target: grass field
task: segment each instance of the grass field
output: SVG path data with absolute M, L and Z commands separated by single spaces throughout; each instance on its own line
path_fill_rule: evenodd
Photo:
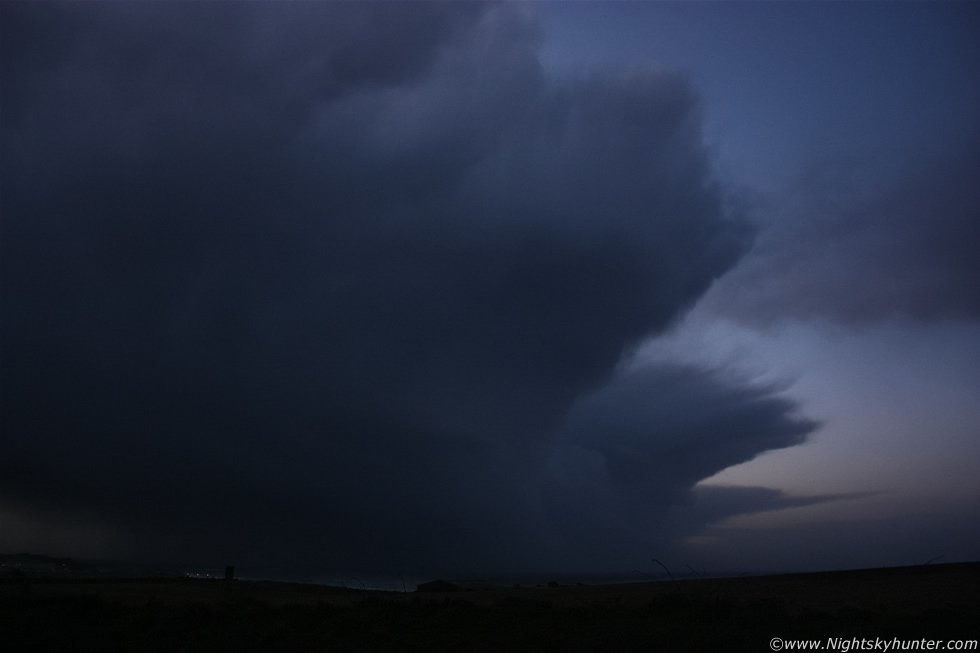
M 0 650 L 249 651 L 253 650 L 348 651 L 393 650 L 464 651 L 769 651 L 772 637 L 821 640 L 826 645 L 828 638 L 975 640 L 980 636 L 980 562 L 838 572 L 596 586 L 484 589 L 475 591 L 394 593 L 284 583 L 183 579 L 94 580 L 10 579 L 0 584 Z

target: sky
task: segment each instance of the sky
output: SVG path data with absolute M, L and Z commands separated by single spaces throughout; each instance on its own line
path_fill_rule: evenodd
M 980 11 L 966 3 L 577 2 L 561 3 L 31 3 L 14 1 L 0 10 L 0 551 L 328 573 L 446 575 L 490 573 L 660 573 L 659 564 L 702 572 L 796 571 L 978 560 L 980 550 L 980 195 Z

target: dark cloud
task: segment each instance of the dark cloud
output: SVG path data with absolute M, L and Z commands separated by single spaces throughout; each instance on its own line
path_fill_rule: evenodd
M 793 403 L 777 395 L 773 387 L 737 381 L 722 373 L 692 367 L 658 364 L 620 373 L 614 380 L 576 401 L 552 447 L 549 463 L 552 483 L 546 494 L 551 517 L 558 529 L 573 541 L 595 541 L 596 532 L 604 532 L 605 540 L 595 546 L 594 554 L 608 557 L 610 551 L 618 551 L 621 559 L 643 560 L 644 553 L 672 547 L 671 538 L 697 532 L 701 527 L 735 514 L 793 507 L 778 491 L 761 488 L 694 488 L 695 484 L 724 469 L 751 459 L 762 452 L 801 444 L 818 424 L 797 414 Z M 807 497 L 801 501 L 826 501 L 832 497 Z
M 293 434 L 285 451 L 282 437 L 263 436 L 249 443 L 241 425 L 224 461 L 211 434 L 181 434 L 168 455 L 144 441 L 123 455 L 86 451 L 92 440 L 83 440 L 77 460 L 46 459 L 31 466 L 6 465 L 6 497 L 16 513 L 36 513 L 49 520 L 82 514 L 108 527 L 116 549 L 172 559 L 232 559 L 254 565 L 317 565 L 330 569 L 431 572 L 625 570 L 644 564 L 652 552 L 679 554 L 678 539 L 733 515 L 801 506 L 848 497 L 787 497 L 774 489 L 691 487 L 700 480 L 766 450 L 799 444 L 816 426 L 768 388 L 734 383 L 715 372 L 688 367 L 650 367 L 620 375 L 614 382 L 580 398 L 553 439 L 544 443 L 485 438 L 480 440 L 364 420 L 300 438 Z M 58 438 L 59 446 L 72 445 L 71 438 Z M 255 456 L 242 455 L 251 444 Z
M 900 515 L 857 520 L 824 520 L 786 525 L 743 527 L 720 525 L 705 529 L 695 542 L 678 552 L 675 568 L 680 568 L 685 556 L 698 561 L 699 571 L 737 573 L 844 569 L 923 565 L 929 562 L 973 562 L 980 543 L 980 529 L 970 516 L 976 512 L 975 500 L 954 509 L 933 509 L 926 513 L 904 509 Z
M 686 502 L 673 506 L 668 522 L 672 529 L 698 536 L 707 532 L 704 527 L 715 525 L 734 516 L 777 511 L 809 506 L 830 502 L 865 498 L 875 493 L 855 493 L 793 496 L 772 488 L 745 486 L 708 485 L 697 485 L 688 495 Z
M 980 135 L 965 135 L 955 147 L 939 154 L 925 155 L 898 174 L 890 175 L 886 181 L 873 181 L 861 165 L 844 163 L 821 167 L 799 184 L 794 201 L 772 207 L 777 214 L 761 233 L 755 250 L 721 283 L 710 299 L 713 307 L 746 322 L 764 324 L 786 319 L 805 320 L 820 319 L 857 326 L 897 317 L 926 323 L 946 319 L 980 319 L 980 186 Z
M 663 329 L 736 262 L 752 236 L 742 222 L 727 213 L 700 141 L 697 100 L 683 79 L 648 68 L 558 82 L 544 76 L 536 60 L 537 28 L 513 6 L 412 3 L 65 5 L 7 3 L 3 9 L 3 94 L 2 388 L 5 452 L 0 465 L 0 500 L 42 521 L 83 514 L 112 533 L 115 551 L 129 554 L 388 570 L 616 564 L 613 552 L 643 549 L 648 527 L 639 517 L 659 515 L 701 478 L 766 450 L 798 443 L 812 427 L 772 392 L 687 368 L 615 375 L 618 362 L 640 338 Z M 585 534 L 612 504 L 623 514 L 601 559 L 586 557 Z

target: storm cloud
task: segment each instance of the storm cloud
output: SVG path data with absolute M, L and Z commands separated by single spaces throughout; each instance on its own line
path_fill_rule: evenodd
M 560 81 L 544 75 L 536 55 L 541 36 L 533 18 L 511 5 L 387 3 L 145 5 L 8 3 L 3 6 L 2 237 L 4 454 L 0 463 L 0 500 L 14 513 L 55 521 L 68 515 L 106 526 L 116 554 L 309 564 L 351 569 L 609 568 L 671 533 L 657 530 L 664 512 L 704 477 L 770 449 L 798 444 L 815 427 L 774 391 L 699 368 L 662 366 L 627 372 L 620 364 L 638 341 L 667 327 L 738 261 L 752 242 L 752 229 L 728 207 L 701 142 L 698 98 L 683 78 L 653 67 L 600 71 Z

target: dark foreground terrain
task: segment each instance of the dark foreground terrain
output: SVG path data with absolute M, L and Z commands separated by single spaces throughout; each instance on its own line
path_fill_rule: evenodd
M 980 562 L 840 572 L 598 586 L 484 589 L 465 591 L 394 593 L 282 583 L 185 579 L 93 580 L 8 578 L 0 582 L 0 650 L 250 651 L 255 650 L 365 651 L 370 650 L 501 651 L 693 651 L 769 651 L 771 638 L 819 640 L 828 651 L 828 638 L 868 638 L 867 651 L 876 640 L 980 639 Z

